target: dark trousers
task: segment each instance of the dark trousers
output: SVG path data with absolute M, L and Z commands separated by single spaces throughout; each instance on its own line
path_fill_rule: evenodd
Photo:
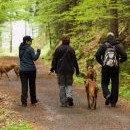
M 104 67 L 102 69 L 102 74 L 101 85 L 103 93 L 104 98 L 106 98 L 109 94 L 110 96 L 110 102 L 113 103 L 117 103 L 118 99 L 119 89 L 119 67 L 108 68 Z M 108 86 L 110 82 L 111 84 L 111 88 L 109 91 Z
M 57 74 L 58 82 L 59 85 L 62 86 L 66 86 L 71 85 L 72 87 L 73 81 L 73 75 L 71 74 L 65 75 L 61 74 Z
M 22 104 L 27 104 L 28 92 L 28 87 L 29 85 L 30 95 L 31 103 L 34 104 L 32 103 L 36 103 L 36 82 L 35 84 L 36 76 L 36 71 L 25 72 L 21 71 L 23 72 L 20 72 L 20 76 L 22 88 L 21 91 L 22 91 L 21 96 L 21 100 Z

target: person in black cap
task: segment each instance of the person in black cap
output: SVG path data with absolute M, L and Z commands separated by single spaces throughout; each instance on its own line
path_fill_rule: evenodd
M 22 91 L 21 94 L 21 103 L 22 103 L 21 105 L 25 107 L 27 106 L 28 90 L 28 84 L 29 86 L 30 92 L 30 96 L 31 104 L 34 104 L 38 102 L 37 98 L 36 97 L 36 82 L 35 84 L 36 76 L 36 67 L 34 63 L 34 61 L 35 61 L 39 58 L 41 50 L 39 49 L 38 48 L 36 54 L 34 50 L 31 46 L 32 42 L 33 39 L 29 36 L 24 36 L 23 38 L 23 42 L 20 44 L 19 49 L 20 66 L 20 73 L 19 71 L 21 83 L 22 88 L 21 91 Z

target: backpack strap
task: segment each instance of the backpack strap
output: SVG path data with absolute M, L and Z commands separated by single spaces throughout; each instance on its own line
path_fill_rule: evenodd
M 109 47 L 114 49 L 116 52 L 116 46 L 115 45 L 111 45 L 109 42 L 105 42 L 106 47 L 109 48 Z
M 61 59 L 64 58 L 67 53 L 69 48 L 67 46 L 67 48 L 63 55 Z
M 109 42 L 105 42 L 106 47 L 113 47 Z

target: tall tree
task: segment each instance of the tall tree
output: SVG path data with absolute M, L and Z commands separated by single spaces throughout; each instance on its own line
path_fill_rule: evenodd
M 118 36 L 118 13 L 117 4 L 117 0 L 110 0 L 110 14 L 112 18 L 110 20 L 110 31 L 114 33 L 117 38 Z

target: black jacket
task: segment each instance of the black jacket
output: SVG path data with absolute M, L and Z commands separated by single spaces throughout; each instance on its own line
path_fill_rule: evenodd
M 118 58 L 119 62 L 123 62 L 127 60 L 127 55 L 122 46 L 114 39 L 110 39 L 106 40 L 103 44 L 101 44 L 95 55 L 97 62 L 101 65 L 103 65 L 103 61 L 105 52 L 107 48 L 107 45 L 105 43 L 107 42 L 111 44 L 111 45 L 115 45 L 116 52 L 117 54 L 117 60 Z
M 74 73 L 74 69 L 76 70 L 76 74 L 79 75 L 79 69 L 75 53 L 74 49 L 68 45 L 62 44 L 55 50 L 55 51 L 54 53 L 52 62 L 50 71 L 53 72 L 55 71 L 55 73 L 61 74 L 65 75 L 63 74 L 72 74 Z M 64 64 L 63 62 L 64 66 L 63 64 L 61 69 L 59 66 L 61 59 L 63 59 L 64 56 L 65 57 L 64 59 Z

